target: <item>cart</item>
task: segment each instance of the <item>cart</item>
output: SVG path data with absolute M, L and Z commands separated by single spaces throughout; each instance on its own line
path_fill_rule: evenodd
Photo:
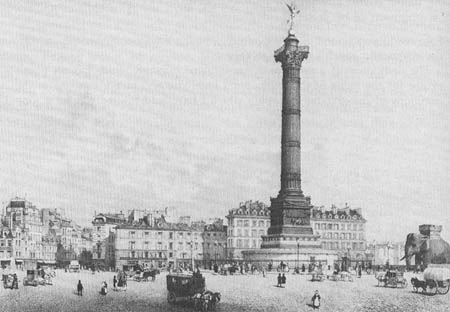
M 46 283 L 44 279 L 40 277 L 39 272 L 38 270 L 27 270 L 27 274 L 24 278 L 23 283 L 24 286 L 33 286 L 35 287 L 39 285 L 46 285 Z
M 155 281 L 157 273 L 158 274 L 160 274 L 160 271 L 157 269 L 152 269 L 148 270 L 145 270 L 141 272 L 137 272 L 137 273 L 133 275 L 133 280 L 139 282 L 143 281 L 145 282 L 150 281 L 150 277 L 151 279 L 151 281 Z
M 344 271 L 342 271 L 338 273 L 333 273 L 333 274 L 329 276 L 329 279 L 333 281 L 347 281 L 352 282 L 354 281 L 353 277 L 351 273 Z
M 378 281 L 378 286 L 389 287 L 397 288 L 398 287 L 405 288 L 407 285 L 407 281 L 405 277 L 404 276 L 404 272 L 398 271 L 391 271 L 389 270 L 385 272 L 381 272 L 375 275 L 375 276 Z
M 167 295 L 167 299 L 170 304 L 175 304 L 180 299 L 187 300 L 193 304 L 196 310 L 207 311 L 214 310 L 216 305 L 220 300 L 220 293 L 209 291 L 205 289 L 205 279 L 201 273 L 186 274 L 177 273 L 173 274 L 168 274 L 166 278 L 168 294 Z
M 168 293 L 167 298 L 168 302 L 172 304 L 176 302 L 178 298 L 190 298 L 196 294 L 205 292 L 205 278 L 200 275 L 196 274 L 185 274 L 177 273 L 175 274 L 168 274 L 166 277 L 167 287 Z
M 418 284 L 422 284 L 425 292 L 432 295 L 439 294 L 447 294 L 450 289 L 450 264 L 430 264 L 424 272 L 424 281 L 418 280 Z M 416 287 L 416 285 L 413 285 L 413 289 L 417 292 L 419 287 Z M 425 284 L 422 283 L 425 282 Z
M 9 288 L 10 289 L 14 289 L 17 285 L 14 284 L 14 275 L 12 274 L 3 274 L 2 277 L 3 285 L 5 289 Z
M 311 281 L 323 281 L 327 278 L 326 277 L 323 273 L 322 271 L 316 271 L 318 272 L 313 272 L 312 274 Z

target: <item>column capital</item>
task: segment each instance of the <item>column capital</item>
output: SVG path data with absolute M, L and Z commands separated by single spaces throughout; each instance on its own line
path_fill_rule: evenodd
M 309 51 L 309 47 L 307 46 L 300 46 L 298 47 L 294 50 L 288 50 L 284 49 L 284 45 L 281 49 L 281 51 L 277 50 L 275 54 L 275 61 L 281 63 L 283 67 L 300 67 L 302 63 L 302 61 L 308 57 Z

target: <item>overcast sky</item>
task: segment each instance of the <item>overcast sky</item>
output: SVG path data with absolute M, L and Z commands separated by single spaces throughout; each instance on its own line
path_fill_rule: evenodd
M 0 8 L 0 196 L 4 206 L 12 196 L 25 196 L 39 207 L 63 207 L 69 216 L 86 226 L 95 213 L 172 206 L 195 217 L 224 216 L 241 202 L 250 199 L 269 202 L 279 192 L 281 120 L 281 66 L 273 60 L 273 52 L 281 46 L 287 34 L 288 11 L 282 1 L 53 1 L 1 1 Z M 424 223 L 442 224 L 445 239 L 450 239 L 450 107 L 450 7 L 447 1 L 300 1 L 301 13 L 294 28 L 301 45 L 310 45 L 310 56 L 302 65 L 302 188 L 316 206 L 336 204 L 363 208 L 369 239 L 400 241 Z

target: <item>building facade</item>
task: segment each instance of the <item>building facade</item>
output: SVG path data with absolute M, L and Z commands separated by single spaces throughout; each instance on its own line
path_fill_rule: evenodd
M 231 209 L 226 217 L 228 226 L 227 227 L 227 261 L 240 261 L 244 259 L 241 251 L 261 248 L 262 238 L 263 235 L 267 235 L 267 231 L 270 226 L 270 212 L 266 204 L 258 201 L 247 201 L 244 203 L 240 203 L 239 208 Z
M 114 240 L 114 245 L 115 263 L 116 269 L 122 269 L 127 270 L 137 264 L 152 267 L 182 267 L 186 268 L 202 264 L 203 256 L 203 252 L 202 248 L 203 244 L 202 228 L 178 223 L 169 223 L 162 219 L 155 219 L 155 223 L 151 225 L 143 223 L 118 225 L 115 229 Z
M 343 260 L 353 264 L 356 262 L 365 263 L 370 263 L 371 259 L 367 250 L 365 227 L 366 220 L 362 217 L 362 208 L 352 209 L 346 205 L 344 208 L 337 208 L 334 204 L 329 211 L 322 207 L 314 207 L 312 211 L 311 224 L 315 234 L 320 235 L 322 247 L 322 249 L 336 251 L 339 261 Z
M 227 262 L 227 256 L 228 252 L 227 247 L 227 226 L 224 225 L 222 219 L 217 219 L 212 222 L 204 225 L 204 230 L 202 234 L 203 238 L 203 264 L 205 268 L 211 269 L 214 263 L 222 264 Z

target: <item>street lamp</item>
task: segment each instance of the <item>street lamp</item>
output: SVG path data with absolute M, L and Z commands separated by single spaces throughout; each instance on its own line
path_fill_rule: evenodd
M 217 239 L 214 243 L 215 260 L 216 265 L 217 263 L 217 250 L 218 244 Z
M 192 270 L 194 273 L 194 264 L 193 249 L 193 242 L 191 239 L 190 243 L 191 253 L 191 262 Z
M 296 239 L 297 243 L 297 259 L 296 268 L 296 272 L 299 273 L 299 249 L 300 245 L 299 238 Z

